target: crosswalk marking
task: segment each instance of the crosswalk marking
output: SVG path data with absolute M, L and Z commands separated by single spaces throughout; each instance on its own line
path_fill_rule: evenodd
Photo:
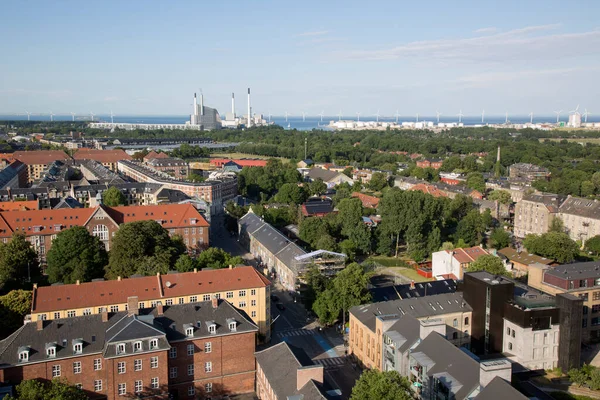
M 345 361 L 344 360 L 343 358 L 324 358 L 322 359 L 318 359 L 312 360 L 316 363 L 324 366 L 325 367 L 337 367 L 343 365 Z
M 313 335 L 316 333 L 314 330 L 309 330 L 299 328 L 301 329 L 291 329 L 283 331 L 277 332 L 276 331 L 276 336 L 280 338 L 282 338 L 292 336 Z

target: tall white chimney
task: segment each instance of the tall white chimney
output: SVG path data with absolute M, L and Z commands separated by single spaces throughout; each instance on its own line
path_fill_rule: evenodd
M 248 88 L 248 106 L 247 104 L 248 110 L 248 126 L 249 128 L 252 124 L 251 108 L 250 95 L 250 88 Z
M 236 118 L 235 111 L 235 101 L 234 94 L 232 91 L 232 112 L 231 110 L 233 117 L 234 120 Z
M 194 94 L 194 98 L 193 111 L 193 115 L 197 115 L 197 97 L 195 92 Z
M 203 99 L 203 95 L 201 92 L 200 101 L 200 115 L 204 115 L 204 106 Z

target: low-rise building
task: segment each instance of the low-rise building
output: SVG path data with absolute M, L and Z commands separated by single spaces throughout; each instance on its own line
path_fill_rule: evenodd
M 522 238 L 529 234 L 542 234 L 547 233 L 551 225 L 553 219 L 557 217 L 561 205 L 564 201 L 566 197 L 555 194 L 545 193 L 540 194 L 525 194 L 522 199 L 515 206 L 514 231 L 515 237 Z
M 168 306 L 157 304 L 151 308 L 138 310 L 136 301 L 131 301 L 128 311 L 102 313 L 49 321 L 41 320 L 26 324 L 6 339 L 0 342 L 0 381 L 15 385 L 23 380 L 60 378 L 83 389 L 90 399 L 115 399 L 127 396 L 157 399 L 220 396 L 227 394 L 248 393 L 254 391 L 255 375 L 254 352 L 257 327 L 227 301 L 214 298 L 210 301 Z
M 411 188 L 406 190 L 413 191 L 419 191 L 423 193 L 431 195 L 435 197 L 448 197 L 447 193 L 441 190 L 435 185 L 427 183 L 418 183 L 416 184 L 411 186 Z
M 54 161 L 66 161 L 71 159 L 65 152 L 57 150 L 38 150 L 34 151 L 16 151 L 10 155 L 12 160 L 18 160 L 27 166 L 27 179 L 28 183 L 32 183 L 40 179 L 42 175 Z
M 324 369 L 322 365 L 313 363 L 304 351 L 283 341 L 276 345 L 256 353 L 256 392 L 259 399 L 264 400 L 308 399 L 313 400 L 326 399 L 323 390 L 324 376 Z
M 437 170 L 437 169 L 441 168 L 443 164 L 443 160 L 441 159 L 425 158 L 427 159 L 420 160 L 416 162 L 416 166 L 419 168 L 432 168 Z
M 233 161 L 233 162 L 241 167 L 241 168 L 246 167 L 266 167 L 268 160 L 260 159 L 240 159 L 214 158 L 210 158 L 210 165 L 218 168 L 222 168 L 226 164 Z
M 342 183 L 349 183 L 351 186 L 354 182 L 354 180 L 343 173 L 331 170 L 315 167 L 308 170 L 307 176 L 310 181 L 314 181 L 320 179 L 326 184 L 328 188 L 336 186 Z
M 452 250 L 441 250 L 432 254 L 432 273 L 434 277 L 441 277 L 462 280 L 465 270 L 469 267 L 472 262 L 476 261 L 479 257 L 490 254 L 486 250 L 479 246 L 475 246 L 470 248 L 459 248 Z
M 368 208 L 377 209 L 380 201 L 380 199 L 374 196 L 367 195 L 363 193 L 357 192 L 353 192 L 352 197 L 360 199 L 363 205 L 363 207 Z
M 529 270 L 529 266 L 533 264 L 551 265 L 553 266 L 558 264 L 554 260 L 528 253 L 526 250 L 519 251 L 515 249 L 507 247 L 508 248 L 501 249 L 496 252 L 498 256 L 503 259 L 507 270 L 511 271 L 516 276 L 522 276 L 527 274 Z
M 549 180 L 550 176 L 550 172 L 547 168 L 532 164 L 526 163 L 517 163 L 509 166 L 509 178 L 522 178 L 531 181 L 529 182 L 541 179 L 545 180 Z
M 323 217 L 329 214 L 334 212 L 334 208 L 333 203 L 331 199 L 323 198 L 311 198 L 304 202 L 301 206 L 302 214 L 306 217 L 316 216 L 317 217 Z
M 76 160 L 93 160 L 99 162 L 105 167 L 114 172 L 118 172 L 118 161 L 123 160 L 132 160 L 133 158 L 122 149 L 104 150 L 81 148 L 74 153 L 73 158 Z
M 147 165 L 156 170 L 162 172 L 166 173 L 172 176 L 177 179 L 186 179 L 189 175 L 189 167 L 188 163 L 184 160 L 177 158 L 168 157 L 166 158 L 158 158 L 152 159 L 147 162 Z
M 250 265 L 226 269 L 199 271 L 142 277 L 124 278 L 113 280 L 100 280 L 82 283 L 34 287 L 32 300 L 31 321 L 58 319 L 97 314 L 107 311 L 116 312 L 125 311 L 131 307 L 130 301 L 135 297 L 135 306 L 140 309 L 152 308 L 159 302 L 166 306 L 195 303 L 199 301 L 208 301 L 214 297 L 226 300 L 247 314 L 258 327 L 260 333 L 266 341 L 270 339 L 270 281 Z

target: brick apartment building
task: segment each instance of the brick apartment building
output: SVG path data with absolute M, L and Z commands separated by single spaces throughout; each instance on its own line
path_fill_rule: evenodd
M 254 388 L 255 374 L 254 350 L 257 327 L 228 302 L 214 298 L 210 301 L 170 306 L 157 305 L 151 309 L 137 310 L 137 298 L 131 297 L 128 311 L 113 313 L 108 312 L 72 318 L 48 321 L 40 320 L 26 324 L 0 343 L 0 381 L 16 385 L 22 380 L 62 378 L 84 390 L 90 399 L 105 398 L 192 399 L 252 392 Z
M 172 235 L 180 235 L 191 252 L 200 247 L 209 245 L 209 224 L 191 204 L 169 204 L 167 205 L 141 206 L 125 206 L 115 207 L 99 206 L 95 208 L 51 209 L 0 212 L 0 239 L 6 242 L 12 237 L 13 233 L 20 233 L 25 235 L 39 255 L 41 260 L 45 261 L 45 256 L 57 234 L 66 229 L 76 226 L 85 226 L 93 236 L 97 236 L 104 244 L 107 250 L 110 250 L 110 242 L 121 224 L 137 221 L 148 220 L 155 220 Z
M 514 228 L 515 237 L 522 238 L 529 234 L 542 234 L 548 232 L 553 219 L 557 217 L 561 204 L 565 201 L 565 196 L 561 196 L 556 194 L 546 193 L 540 194 L 525 194 L 520 201 L 516 203 L 515 207 Z
M 258 327 L 261 335 L 268 340 L 270 336 L 270 281 L 250 265 L 226 269 L 199 271 L 142 277 L 111 280 L 104 280 L 75 284 L 34 287 L 32 300 L 31 321 L 48 320 L 98 314 L 105 311 L 120 312 L 129 309 L 128 300 L 130 296 L 137 296 L 139 309 L 153 307 L 160 302 L 164 305 L 185 304 L 194 303 L 200 300 L 207 301 L 214 297 L 225 299 L 246 313 Z
M 438 159 L 423 159 L 425 160 L 420 160 L 416 162 L 416 166 L 419 168 L 432 168 L 437 170 L 438 169 L 442 167 L 443 161 L 444 160 Z
M 13 153 L 3 154 L 2 157 L 9 160 L 18 160 L 27 166 L 27 182 L 32 183 L 40 179 L 43 173 L 48 167 L 51 164 L 55 161 L 65 161 L 71 159 L 65 152 L 57 150 L 40 150 L 38 151 L 17 151 Z
M 116 173 L 118 169 L 118 161 L 123 160 L 132 160 L 131 156 L 121 149 L 108 150 L 104 150 L 81 148 L 74 153 L 73 158 L 76 160 L 93 160 L 99 162 L 105 167 Z
M 148 166 L 149 166 L 158 171 L 164 172 L 178 179 L 184 179 L 188 177 L 190 169 L 188 163 L 182 159 L 169 157 L 163 158 L 156 158 L 152 159 L 147 162 Z

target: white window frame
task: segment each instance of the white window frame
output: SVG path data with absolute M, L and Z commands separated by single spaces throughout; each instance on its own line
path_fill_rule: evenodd
M 151 388 L 154 389 L 158 389 L 159 387 L 159 378 L 157 377 L 152 377 L 151 380 Z
M 126 383 L 118 383 L 118 394 L 119 396 L 123 396 L 126 395 Z
M 150 350 L 153 350 L 158 349 L 158 339 L 151 339 L 149 342 L 149 346 Z
M 103 390 L 102 380 L 101 379 L 99 380 L 94 380 L 94 390 L 95 392 L 99 392 Z
M 171 367 L 169 371 L 169 378 L 172 379 L 177 378 L 178 374 L 178 368 L 176 367 Z
M 194 333 L 194 331 L 193 327 L 190 327 L 186 328 L 186 336 L 189 337 L 193 337 Z
M 169 358 L 171 358 L 172 359 L 177 358 L 177 348 L 175 347 L 171 347 L 169 351 Z
M 188 396 L 190 396 L 190 397 L 195 395 L 195 388 L 193 385 L 188 387 Z
M 134 391 L 135 393 L 139 393 L 143 391 L 143 381 L 141 380 L 136 380 L 135 382 Z
M 207 393 L 211 393 L 213 389 L 213 384 L 210 382 L 205 384 L 205 392 Z
M 80 374 L 82 372 L 82 368 L 81 363 L 80 361 L 75 361 L 77 362 L 73 362 L 73 373 L 76 374 Z
M 52 346 L 53 347 L 48 347 L 46 350 L 47 357 L 51 358 L 55 358 L 56 356 L 56 347 Z
M 212 334 L 216 334 L 216 324 L 213 324 L 209 326 L 209 333 Z
M 158 357 L 151 357 L 150 360 L 150 367 L 154 369 L 154 368 L 158 368 Z
M 117 368 L 118 374 L 125 374 L 126 372 L 126 362 L 118 362 L 117 364 Z
M 82 343 L 77 343 L 73 345 L 73 350 L 74 354 L 81 354 L 82 352 L 82 347 L 83 347 Z
M 212 342 L 205 342 L 204 345 L 204 352 L 207 353 L 211 353 L 212 351 Z
M 59 365 L 53 365 L 52 368 L 52 378 L 60 377 L 61 375 L 61 366 Z
M 205 363 L 205 373 L 211 373 L 213 370 L 212 366 L 212 362 L 210 361 L 206 362 Z
M 98 359 L 94 359 L 94 371 L 102 370 L 102 359 L 100 358 L 96 358 Z
M 187 355 L 189 356 L 193 356 L 194 354 L 194 345 L 192 344 L 188 344 L 187 347 Z
M 125 343 L 120 343 L 116 345 L 116 353 L 119 354 L 125 354 L 126 352 L 126 347 Z
M 227 325 L 229 325 L 229 330 L 233 332 L 235 332 L 237 329 L 237 323 L 235 322 L 231 322 Z
M 134 341 L 133 348 L 134 352 L 138 352 L 143 350 L 143 346 L 142 341 L 136 341 L 135 343 Z
M 194 374 L 194 364 L 188 364 L 187 369 L 187 375 L 189 376 L 193 376 Z
M 134 362 L 134 371 L 142 371 L 143 366 L 143 362 L 142 359 L 135 359 Z

